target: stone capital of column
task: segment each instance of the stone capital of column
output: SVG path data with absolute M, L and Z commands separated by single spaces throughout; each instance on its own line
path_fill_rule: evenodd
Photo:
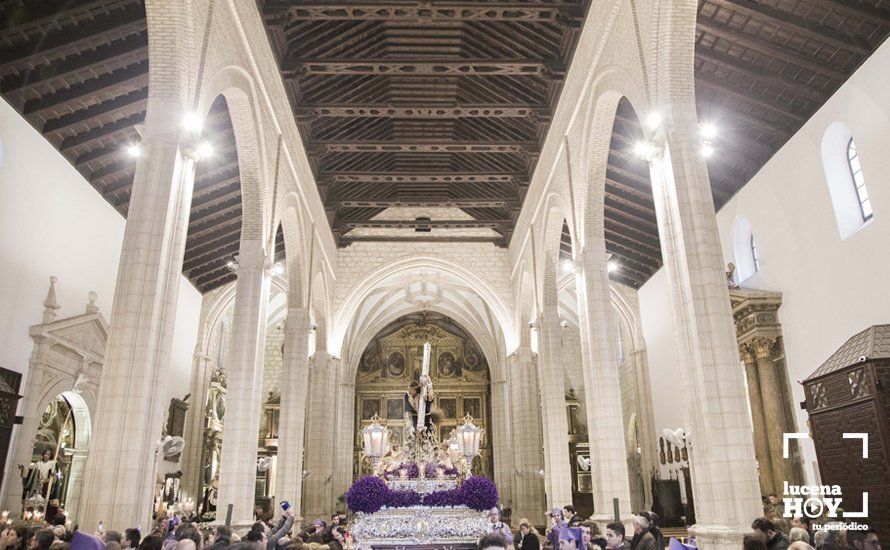
M 773 351 L 777 342 L 777 338 L 759 337 L 755 337 L 752 341 L 755 355 L 757 359 L 766 359 L 772 357 Z
M 746 366 L 755 363 L 755 354 L 750 344 L 741 344 L 739 347 L 739 355 L 740 359 Z

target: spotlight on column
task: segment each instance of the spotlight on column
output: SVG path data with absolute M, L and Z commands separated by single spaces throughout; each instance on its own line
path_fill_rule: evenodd
M 238 263 L 237 261 L 233 259 L 234 260 L 229 260 L 226 265 L 227 269 L 232 272 L 237 271 L 238 267 Z
M 654 130 L 658 128 L 661 124 L 663 122 L 663 118 L 661 114 L 657 112 L 653 112 L 646 116 L 645 121 L 646 125 L 649 130 Z
M 634 148 L 634 152 L 640 157 L 645 160 L 650 160 L 655 157 L 657 153 L 657 149 L 651 142 L 641 141 L 637 142 Z
M 210 158 L 213 154 L 213 147 L 207 140 L 203 141 L 197 146 L 196 151 L 200 159 Z
M 183 117 L 181 125 L 184 130 L 197 134 L 201 132 L 203 124 L 202 118 L 198 114 L 194 112 L 187 112 Z
M 709 141 L 704 141 L 701 146 L 700 153 L 703 157 L 707 158 L 713 155 L 715 151 L 712 145 Z
M 569 260 L 564 260 L 561 265 L 562 269 L 563 272 L 567 273 L 571 271 L 573 266 L 573 262 Z
M 133 143 L 128 145 L 126 149 L 128 155 L 132 158 L 138 158 L 142 153 L 140 145 L 137 143 Z
M 702 123 L 700 127 L 701 134 L 702 138 L 707 139 L 713 139 L 717 134 L 717 128 L 714 124 L 710 123 Z
M 607 264 L 607 271 L 610 273 L 615 272 L 618 268 L 619 267 L 616 261 L 612 260 L 610 260 Z
M 273 265 L 271 269 L 272 273 L 275 274 L 280 275 L 284 273 L 284 269 L 283 265 L 279 262 Z

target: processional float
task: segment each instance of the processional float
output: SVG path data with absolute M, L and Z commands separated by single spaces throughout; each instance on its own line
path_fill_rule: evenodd
M 346 493 L 346 503 L 356 516 L 352 532 L 360 549 L 390 549 L 422 546 L 453 549 L 473 548 L 480 537 L 492 530 L 487 518 L 489 510 L 497 505 L 499 496 L 495 485 L 489 478 L 471 475 L 472 459 L 478 455 L 484 430 L 474 425 L 469 414 L 445 441 L 440 441 L 427 406 L 432 403 L 433 389 L 429 375 L 430 343 L 424 344 L 419 393 L 415 395 L 406 393 L 405 440 L 401 448 L 390 445 L 390 433 L 375 414 L 371 425 L 362 430 L 364 456 L 371 461 L 373 474 L 357 480 Z

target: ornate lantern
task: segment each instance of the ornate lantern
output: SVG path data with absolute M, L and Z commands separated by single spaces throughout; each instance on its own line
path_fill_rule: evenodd
M 365 456 L 369 457 L 372 462 L 374 475 L 377 475 L 378 467 L 381 459 L 385 456 L 389 449 L 389 433 L 388 428 L 379 424 L 379 417 L 375 414 L 372 420 L 372 424 L 362 429 L 362 433 L 364 452 Z
M 455 437 L 458 450 L 466 459 L 468 475 L 471 470 L 472 462 L 474 457 L 479 455 L 479 451 L 484 430 L 473 424 L 471 416 L 468 414 L 464 419 L 464 423 L 456 428 L 456 433 Z

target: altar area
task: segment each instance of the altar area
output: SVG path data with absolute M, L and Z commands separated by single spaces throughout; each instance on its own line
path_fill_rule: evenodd
M 444 438 L 440 439 L 433 412 L 429 409 L 433 402 L 433 390 L 429 372 L 430 343 L 423 346 L 423 364 L 419 383 L 413 385 L 405 395 L 404 434 L 403 445 L 390 445 L 391 429 L 381 424 L 376 416 L 362 430 L 363 459 L 369 461 L 371 473 L 356 480 L 345 495 L 346 504 L 355 515 L 352 531 L 357 546 L 362 549 L 417 548 L 473 549 L 479 538 L 493 529 L 487 517 L 490 510 L 498 505 L 499 495 L 495 485 L 488 477 L 472 475 L 473 459 L 479 455 L 484 430 L 473 423 L 473 418 L 469 415 Z

